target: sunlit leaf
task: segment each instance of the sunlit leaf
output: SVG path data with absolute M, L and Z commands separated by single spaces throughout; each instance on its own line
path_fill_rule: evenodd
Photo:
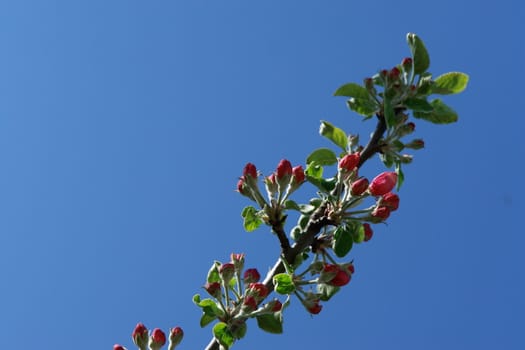
M 432 93 L 439 94 L 456 94 L 461 92 L 467 87 L 469 76 L 463 73 L 459 72 L 450 72 L 439 76 L 434 80 L 434 84 L 432 86 Z
M 342 130 L 336 127 L 330 123 L 326 121 L 321 121 L 319 132 L 321 135 L 327 138 L 340 147 L 344 150 L 346 150 L 348 139 L 346 133 Z

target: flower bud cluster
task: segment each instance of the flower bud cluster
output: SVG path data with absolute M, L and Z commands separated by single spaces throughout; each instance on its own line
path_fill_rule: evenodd
M 160 349 L 165 345 L 167 340 L 166 335 L 160 328 L 155 328 L 150 333 L 143 323 L 138 323 L 132 333 L 132 339 L 135 345 L 141 350 L 156 350 Z M 168 350 L 174 350 L 177 345 L 182 341 L 183 335 L 183 331 L 179 326 L 174 328 L 170 329 L 169 338 Z M 126 348 L 116 343 L 113 348 L 115 350 L 126 350 Z

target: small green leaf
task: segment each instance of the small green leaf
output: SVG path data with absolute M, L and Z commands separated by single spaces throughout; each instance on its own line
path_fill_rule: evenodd
M 300 211 L 300 207 L 299 206 L 295 201 L 291 200 L 286 200 L 284 204 L 285 208 L 289 210 L 293 210 Z
M 216 316 L 214 316 L 203 313 L 200 320 L 200 327 L 203 328 L 216 319 Z
M 368 118 L 376 114 L 379 108 L 378 104 L 375 100 L 367 99 L 354 98 L 350 98 L 347 102 L 349 108 L 353 111 L 359 114 Z
M 247 327 L 246 322 L 242 322 L 244 323 L 237 324 L 236 323 L 235 328 L 236 329 L 232 330 L 232 335 L 237 339 L 241 339 L 245 336 L 247 331 Z
M 263 314 L 256 317 L 257 323 L 260 329 L 273 334 L 280 334 L 283 332 L 282 321 L 282 313 L 273 313 L 271 314 Z
M 210 268 L 207 275 L 207 282 L 209 283 L 220 282 L 221 279 L 220 278 L 219 271 L 218 271 L 220 264 L 220 262 L 215 261 Z
M 315 206 L 307 204 L 297 204 L 295 201 L 291 200 L 286 200 L 284 204 L 285 208 L 289 210 L 295 210 L 300 212 L 303 214 L 311 214 L 316 208 Z
M 425 72 L 428 68 L 430 64 L 429 56 L 425 46 L 423 42 L 416 34 L 412 33 L 407 33 L 407 41 L 411 51 L 414 63 L 414 70 L 415 74 L 420 74 Z
M 364 87 L 358 84 L 354 83 L 348 83 L 341 86 L 335 91 L 334 96 L 341 96 L 352 97 L 360 99 L 368 99 L 369 95 L 368 90 Z
M 321 121 L 319 132 L 321 135 L 327 138 L 340 147 L 345 151 L 348 143 L 348 139 L 346 133 L 342 130 L 336 127 L 330 123 L 326 121 Z
M 456 94 L 461 92 L 467 87 L 469 76 L 463 73 L 459 72 L 450 72 L 442 75 L 436 78 L 432 87 L 432 93 L 439 94 Z
M 295 286 L 293 282 L 292 276 L 286 273 L 282 273 L 278 274 L 273 277 L 273 281 L 275 288 L 275 290 L 277 293 L 285 295 L 290 294 L 295 291 Z
M 386 98 L 384 100 L 384 115 L 386 123 L 388 128 L 394 126 L 396 123 L 395 117 L 395 113 L 392 105 L 390 99 Z
M 408 98 L 404 101 L 404 105 L 408 108 L 413 110 L 414 111 L 426 112 L 427 113 L 432 111 L 433 109 L 432 105 L 425 99 L 423 98 Z
M 359 227 L 355 230 L 353 232 L 352 236 L 354 243 L 359 243 L 363 242 L 365 237 L 364 226 L 361 224 L 359 224 Z
M 458 120 L 458 116 L 456 112 L 450 107 L 445 104 L 439 99 L 436 99 L 430 102 L 434 110 L 430 113 L 418 112 L 413 113 L 414 117 L 426 120 L 436 124 L 446 124 L 455 122 Z
M 333 296 L 340 290 L 340 287 L 334 286 L 329 285 L 324 283 L 319 283 L 317 286 L 317 291 L 319 295 L 321 301 L 327 301 Z
M 227 324 L 223 322 L 219 322 L 213 326 L 213 333 L 217 341 L 227 350 L 233 345 L 234 341 L 235 340 L 233 335 L 229 329 Z
M 314 178 L 321 179 L 323 174 L 323 168 L 322 166 L 315 163 L 316 162 L 310 162 L 312 163 L 307 163 L 307 166 L 305 171 L 305 175 L 309 176 Z
M 404 181 L 404 174 L 400 163 L 398 163 L 396 164 L 397 182 L 397 188 L 396 186 L 397 191 L 399 191 Z
M 307 157 L 306 162 L 307 165 L 314 163 L 317 165 L 325 166 L 326 165 L 332 165 L 336 163 L 337 163 L 337 158 L 334 152 L 331 150 L 327 148 L 321 148 L 314 151 Z M 345 138 L 346 140 L 346 135 Z
M 353 239 L 351 233 L 346 225 L 341 225 L 336 229 L 334 233 L 333 246 L 333 251 L 338 257 L 342 257 L 346 256 L 351 249 L 353 244 Z
M 306 176 L 306 180 L 313 184 L 315 186 L 320 190 L 325 193 L 329 193 L 331 191 L 335 188 L 336 179 L 334 178 L 325 179 L 312 177 L 307 174 Z
M 262 221 L 260 217 L 259 216 L 259 211 L 255 208 L 252 206 L 248 206 L 243 209 L 243 210 L 241 214 L 244 219 L 243 225 L 244 229 L 248 232 L 251 232 L 258 228 L 262 223 Z
M 222 316 L 224 315 L 224 311 L 220 308 L 214 300 L 208 298 L 206 299 L 201 300 L 197 303 L 197 306 L 201 307 L 204 314 L 206 314 L 212 316 Z

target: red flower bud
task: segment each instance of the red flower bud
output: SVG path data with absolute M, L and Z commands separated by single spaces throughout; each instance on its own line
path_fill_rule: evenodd
M 307 310 L 312 314 L 318 314 L 320 313 L 322 309 L 322 305 L 320 305 L 318 301 L 314 301 L 314 302 L 307 306 Z
M 399 68 L 395 67 L 391 69 L 389 73 L 389 78 L 394 80 L 398 78 L 400 74 Z
M 339 162 L 339 167 L 340 169 L 344 169 L 348 171 L 352 171 L 358 166 L 360 158 L 360 154 L 358 153 L 354 153 L 352 154 L 348 154 L 343 157 Z
M 351 275 L 355 273 L 355 269 L 353 264 L 351 263 L 346 266 L 348 267 L 346 267 L 348 271 Z
M 367 178 L 360 178 L 352 183 L 351 188 L 351 194 L 354 196 L 359 196 L 363 194 L 367 189 L 369 185 L 369 182 Z
M 243 172 L 243 176 L 246 177 L 246 176 L 250 176 L 255 179 L 256 177 L 257 179 L 257 170 L 255 165 L 251 163 L 247 163 L 244 168 Z
M 248 289 L 248 294 L 253 295 L 259 299 L 260 300 L 264 299 L 268 294 L 269 292 L 266 286 L 262 283 L 250 283 Z
M 243 275 L 243 280 L 245 284 L 248 284 L 258 282 L 260 279 L 260 275 L 257 269 L 253 268 L 252 268 L 245 270 L 245 271 Z
M 219 268 L 219 273 L 222 279 L 227 283 L 232 279 L 235 272 L 235 267 L 233 263 L 223 263 Z
M 281 310 L 282 308 L 282 304 L 279 300 L 275 299 L 276 300 L 273 300 L 269 303 L 268 304 L 269 309 L 273 312 L 277 312 Z
M 323 269 L 322 274 L 326 274 L 329 279 L 325 282 L 330 285 L 340 287 L 348 284 L 351 278 L 350 274 L 346 271 L 342 269 L 339 265 L 331 264 L 326 264 Z
M 123 345 L 117 344 L 116 344 L 113 346 L 113 350 L 125 350 L 127 349 L 122 346 Z
M 410 122 L 406 124 L 407 128 L 408 126 L 410 130 L 413 131 L 415 130 L 415 123 L 411 122 Z
M 214 282 L 210 283 L 207 283 L 204 285 L 204 289 L 212 296 L 216 298 L 219 298 L 221 294 L 221 286 L 219 282 Z
M 181 327 L 176 327 L 171 329 L 170 330 L 170 349 L 173 348 L 173 349 L 182 341 L 184 334 L 184 333 Z
M 160 348 L 161 347 L 166 343 L 166 336 L 164 332 L 160 329 L 159 328 L 155 328 L 152 332 L 151 336 L 150 347 Z
M 297 184 L 300 184 L 305 181 L 305 174 L 303 169 L 301 165 L 298 165 L 292 169 L 292 173 L 294 178 L 294 182 Z
M 148 341 L 148 331 L 146 327 L 142 323 L 138 323 L 134 329 L 132 333 L 132 338 L 135 345 L 141 349 L 147 347 Z
M 242 253 L 239 254 L 235 253 L 231 253 L 230 258 L 231 256 L 231 261 L 234 265 L 236 270 L 240 272 L 243 268 L 244 267 L 245 255 Z
M 380 219 L 385 220 L 389 217 L 390 213 L 391 210 L 387 207 L 383 206 L 378 206 L 373 210 L 371 214 L 372 216 Z
M 284 159 L 279 162 L 279 163 L 276 170 L 276 176 L 277 180 L 279 180 L 286 176 L 291 176 L 293 172 L 292 166 L 291 164 L 288 160 Z
M 401 63 L 405 70 L 411 69 L 413 61 L 412 58 L 408 57 L 407 57 L 402 60 L 402 63 Z
M 381 200 L 381 205 L 384 206 L 388 207 L 391 211 L 394 211 L 398 209 L 400 200 L 398 195 L 391 192 L 384 194 Z
M 240 179 L 239 180 L 237 184 L 237 191 L 242 194 L 245 194 L 244 190 L 245 184 L 244 179 L 242 178 Z
M 405 145 L 406 148 L 417 150 L 423 148 L 424 148 L 425 145 L 424 140 L 420 139 L 416 139 L 406 144 Z
M 252 296 L 246 296 L 243 302 L 244 309 L 245 309 L 248 311 L 252 311 L 257 309 L 257 303 L 256 299 Z
M 373 179 L 369 186 L 369 191 L 372 195 L 376 196 L 380 196 L 385 194 L 391 191 L 395 187 L 397 180 L 397 174 L 394 172 L 383 172 L 377 176 Z
M 365 242 L 370 240 L 371 239 L 373 235 L 373 231 L 368 223 L 364 223 L 363 225 L 364 231 L 364 240 Z

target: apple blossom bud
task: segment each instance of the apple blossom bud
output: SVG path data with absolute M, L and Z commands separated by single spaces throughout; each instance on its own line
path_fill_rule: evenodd
M 372 211 L 371 215 L 376 218 L 383 220 L 386 220 L 390 215 L 391 210 L 387 207 L 383 206 L 378 206 Z
M 367 189 L 369 185 L 369 182 L 367 178 L 360 178 L 352 183 L 351 186 L 351 194 L 354 196 L 359 196 L 363 194 Z
M 256 177 L 257 179 L 257 170 L 255 165 L 251 163 L 247 163 L 244 168 L 243 171 L 243 175 L 245 179 L 248 175 L 249 176 L 255 179 Z
M 222 293 L 221 288 L 221 286 L 219 282 L 213 282 L 211 283 L 206 283 L 203 288 L 207 291 L 208 294 L 217 299 L 219 299 Z
M 385 194 L 391 191 L 395 187 L 397 180 L 397 174 L 394 172 L 383 172 L 374 178 L 370 184 L 368 189 L 371 194 L 375 196 L 380 196 Z
M 176 327 L 171 329 L 170 330 L 169 343 L 168 350 L 174 350 L 177 345 L 181 343 L 182 339 L 183 339 L 184 333 L 181 327 Z
M 233 263 L 223 263 L 219 268 L 219 273 L 221 277 L 225 284 L 228 284 L 231 279 L 233 278 L 235 271 L 235 267 Z
M 251 295 L 255 297 L 258 301 L 262 300 L 267 296 L 269 292 L 266 286 L 262 283 L 250 283 L 248 287 L 247 294 L 247 295 Z
M 126 348 L 119 344 L 115 344 L 113 347 L 113 350 L 127 350 Z
M 353 154 L 348 154 L 343 157 L 339 162 L 338 167 L 339 165 L 339 169 L 343 169 L 347 171 L 352 171 L 358 166 L 360 159 L 360 154 L 358 153 L 351 153 Z
M 400 72 L 398 68 L 397 67 L 393 67 L 388 74 L 390 79 L 395 80 L 399 78 Z
M 404 145 L 407 148 L 417 150 L 423 148 L 424 148 L 425 145 L 424 140 L 420 139 L 416 139 Z
M 353 264 L 352 263 L 348 263 L 350 264 L 346 265 L 346 268 L 348 272 L 352 275 L 355 273 L 355 269 Z
M 266 189 L 269 197 L 273 197 L 277 192 L 278 190 L 278 186 L 275 178 L 275 174 L 273 172 L 270 176 L 266 177 L 264 181 L 265 183 Z
M 149 346 L 151 350 L 157 350 L 161 348 L 166 342 L 166 336 L 164 332 L 160 329 L 159 328 L 155 328 L 152 332 L 151 336 L 150 337 Z
M 249 312 L 253 311 L 257 309 L 257 301 L 254 296 L 249 295 L 245 297 L 243 303 L 243 309 L 245 312 Z
M 364 235 L 364 240 L 365 242 L 370 240 L 371 239 L 373 235 L 373 231 L 368 223 L 363 223 Z
M 132 333 L 132 339 L 134 343 L 140 350 L 144 350 L 147 349 L 149 340 L 147 328 L 142 323 L 138 323 L 134 329 Z
M 321 273 L 320 278 L 323 281 L 327 284 L 334 286 L 340 287 L 348 284 L 351 278 L 350 274 L 338 265 L 334 264 L 325 264 L 325 265 Z
M 242 271 L 243 267 L 244 267 L 245 255 L 243 254 L 232 253 L 230 256 L 231 258 L 231 262 L 234 264 L 236 272 L 238 272 Z
M 260 275 L 257 269 L 253 268 L 252 268 L 245 270 L 245 271 L 243 275 L 243 282 L 246 284 L 254 283 L 259 281 L 260 279 Z
M 279 300 L 275 299 L 274 299 L 267 304 L 265 308 L 272 312 L 277 312 L 282 310 L 282 304 Z
M 292 175 L 293 171 L 291 163 L 287 160 L 286 159 L 282 159 L 279 163 L 276 170 L 276 177 L 277 181 L 279 181 L 284 178 Z
M 316 300 L 311 302 L 305 303 L 305 306 L 310 313 L 313 314 L 318 314 L 320 313 L 322 309 L 322 305 L 320 305 L 318 300 Z
M 382 198 L 380 202 L 381 206 L 385 206 L 389 208 L 392 212 L 398 209 L 400 200 L 398 195 L 391 192 L 389 192 L 382 196 Z
M 403 68 L 406 72 L 410 71 L 412 69 L 412 65 L 413 61 L 412 58 L 408 57 L 406 57 L 402 60 L 401 64 Z
M 294 183 L 299 184 L 303 183 L 305 180 L 305 174 L 303 169 L 301 165 L 298 165 L 292 169 L 293 179 L 294 177 Z

